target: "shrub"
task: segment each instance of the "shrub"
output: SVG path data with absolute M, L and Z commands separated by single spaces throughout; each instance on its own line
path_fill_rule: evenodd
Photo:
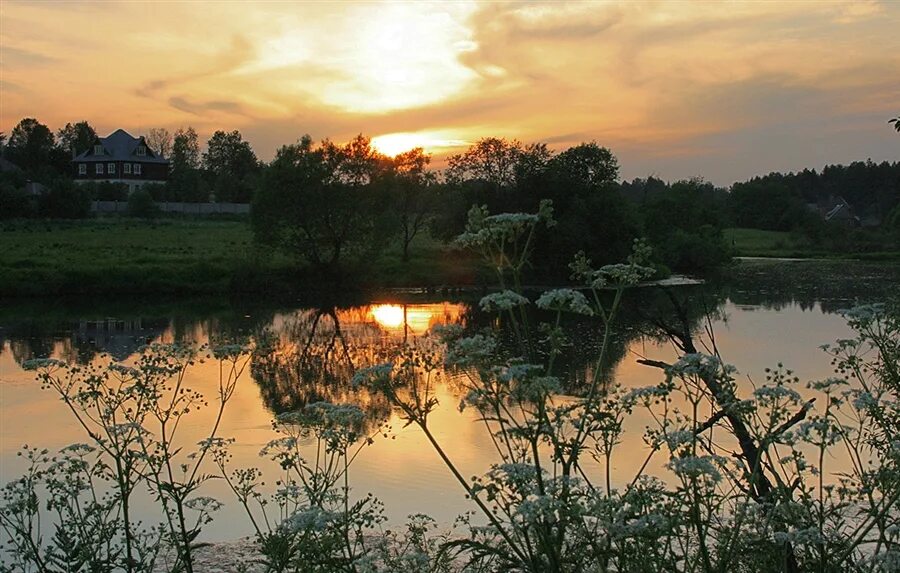
M 127 212 L 131 217 L 148 218 L 154 218 L 160 213 L 160 209 L 156 204 L 150 192 L 141 188 L 133 192 L 128 198 L 128 203 Z
M 38 209 L 40 216 L 48 218 L 71 219 L 86 218 L 90 215 L 91 199 L 90 190 L 68 179 L 58 179 L 49 185 L 47 192 L 38 199 Z

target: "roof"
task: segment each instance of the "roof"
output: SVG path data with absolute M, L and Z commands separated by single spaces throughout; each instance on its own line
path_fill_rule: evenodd
M 72 161 L 137 161 L 143 163 L 156 163 L 167 164 L 168 160 L 155 154 L 147 145 L 143 137 L 134 137 L 122 129 L 118 129 L 105 138 L 97 138 L 90 149 L 76 156 Z M 146 155 L 140 156 L 134 152 L 142 144 L 146 149 Z M 95 145 L 102 145 L 104 154 L 94 154 Z

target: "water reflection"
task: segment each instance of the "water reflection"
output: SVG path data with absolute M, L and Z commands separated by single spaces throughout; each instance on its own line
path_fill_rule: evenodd
M 240 388 L 223 427 L 223 435 L 237 437 L 237 462 L 242 465 L 260 464 L 256 453 L 272 436 L 268 425 L 272 415 L 322 400 L 355 403 L 367 411 L 369 422 L 390 416 L 388 404 L 381 398 L 349 384 L 355 369 L 385 360 L 402 344 L 420 337 L 437 324 L 457 323 L 472 331 L 504 325 L 478 308 L 478 295 L 450 302 L 396 297 L 345 304 L 280 306 L 249 306 L 227 301 L 196 301 L 150 306 L 111 302 L 85 303 L 70 309 L 43 302 L 0 306 L 0 482 L 13 478 L 18 470 L 13 452 L 24 442 L 55 448 L 80 438 L 55 396 L 41 391 L 20 365 L 29 358 L 49 356 L 86 365 L 104 352 L 117 360 L 130 360 L 141 346 L 151 341 L 203 343 L 216 338 L 254 337 L 267 340 L 267 349 L 252 356 L 251 378 Z M 836 268 L 747 269 L 733 281 L 686 287 L 638 289 L 628 295 L 610 345 L 610 361 L 601 376 L 631 387 L 659 382 L 659 373 L 636 363 L 641 356 L 670 361 L 674 354 L 665 332 L 684 327 L 696 335 L 714 332 L 725 360 L 740 367 L 743 380 L 781 361 L 807 380 L 827 377 L 830 369 L 817 347 L 847 335 L 843 319 L 833 313 L 858 301 L 882 300 L 898 293 L 900 267 L 863 265 L 859 266 L 860 283 L 838 277 Z M 396 440 L 373 446 L 372 455 L 361 461 L 356 488 L 380 495 L 396 519 L 422 510 L 449 524 L 463 502 L 457 488 L 423 439 L 411 429 L 397 428 Z M 491 446 L 468 412 L 458 413 L 459 389 L 451 382 L 436 389 L 442 404 L 431 420 L 452 457 L 467 474 L 481 474 L 491 460 Z M 568 382 L 567 393 L 577 394 L 592 371 L 602 331 L 598 322 L 570 316 L 566 322 L 570 345 L 558 360 L 559 372 Z M 630 476 L 643 460 L 642 420 L 636 415 L 622 451 L 636 454 L 616 460 L 615 475 Z M 216 375 L 208 363 L 197 371 L 193 384 L 200 390 L 211 388 Z M 247 533 L 223 519 L 212 535 L 224 538 Z M 506 335 L 507 351 L 514 352 L 513 336 Z M 532 313 L 535 323 L 547 317 Z M 238 511 L 232 521 L 242 523 Z

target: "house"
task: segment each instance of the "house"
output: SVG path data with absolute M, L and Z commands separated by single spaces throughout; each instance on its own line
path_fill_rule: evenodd
M 153 152 L 147 144 L 143 136 L 135 138 L 121 128 L 104 138 L 95 138 L 91 149 L 78 155 L 73 160 L 76 183 L 85 181 L 122 183 L 128 186 L 129 193 L 148 183 L 163 183 L 168 179 L 169 169 L 169 161 Z
M 833 195 L 816 203 L 811 203 L 807 204 L 807 208 L 816 213 L 827 222 L 839 224 L 850 227 L 857 227 L 861 225 L 861 220 L 856 214 L 852 206 L 842 197 Z

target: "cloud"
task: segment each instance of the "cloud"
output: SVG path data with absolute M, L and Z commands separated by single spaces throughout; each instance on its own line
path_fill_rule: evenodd
M 620 154 L 624 174 L 653 172 L 672 178 L 706 173 L 722 182 L 771 162 L 798 166 L 843 152 L 847 159 L 896 155 L 896 143 L 884 145 L 876 115 L 894 116 L 900 96 L 900 38 L 895 29 L 900 13 L 897 3 L 835 1 L 822 4 L 735 1 L 726 3 L 581 1 L 577 2 L 409 3 L 119 3 L 101 13 L 96 5 L 66 11 L 63 4 L 4 3 L 3 50 L 3 129 L 27 114 L 56 126 L 86 116 L 102 130 L 120 127 L 194 125 L 204 138 L 217 129 L 240 129 L 264 159 L 304 133 L 343 141 L 361 131 L 369 135 L 441 133 L 444 139 L 472 141 L 485 136 L 513 137 L 525 141 L 543 140 L 558 149 L 592 139 Z
M 222 112 L 232 114 L 245 114 L 243 107 L 239 102 L 224 100 L 198 101 L 193 101 L 181 96 L 173 96 L 168 99 L 168 103 L 176 109 L 196 115 L 203 115 L 209 112 Z
M 18 48 L 8 45 L 3 45 L 0 49 L 0 63 L 5 67 L 26 67 L 51 65 L 60 61 L 59 58 L 45 54 Z

